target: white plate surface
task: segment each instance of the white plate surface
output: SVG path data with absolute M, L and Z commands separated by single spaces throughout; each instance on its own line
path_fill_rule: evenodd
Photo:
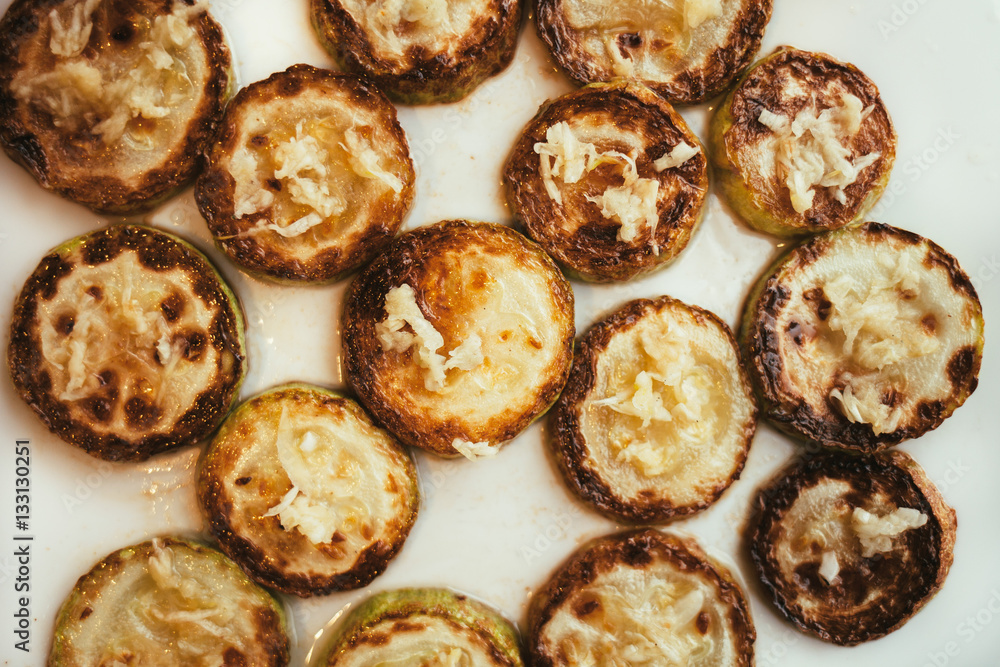
M 783 44 L 826 52 L 860 66 L 879 86 L 899 133 L 898 157 L 888 192 L 871 218 L 927 235 L 953 253 L 973 279 L 985 309 L 987 342 L 980 386 L 964 407 L 935 431 L 901 446 L 928 471 L 960 518 L 955 561 L 943 590 L 902 629 L 879 641 L 849 649 L 828 645 L 795 631 L 753 585 L 748 587 L 757 633 L 757 665 L 950 666 L 978 667 L 1000 664 L 1000 408 L 1000 359 L 993 336 L 1000 311 L 1000 217 L 995 201 L 1000 185 L 1000 0 L 857 0 L 777 0 L 761 53 Z M 187 449 L 140 464 L 114 465 L 95 460 L 50 435 L 17 396 L 6 374 L 0 381 L 0 658 L 7 665 L 44 665 L 56 611 L 78 577 L 109 552 L 160 534 L 204 535 L 192 482 L 199 449 Z M 617 528 L 571 498 L 543 452 L 544 423 L 537 423 L 490 461 L 442 461 L 417 453 L 424 495 L 420 516 L 401 553 L 384 574 L 365 590 L 306 600 L 287 599 L 295 629 L 292 665 L 301 665 L 329 622 L 373 591 L 405 586 L 445 585 L 479 596 L 521 624 L 529 597 L 580 543 Z M 527 23 L 513 65 L 457 105 L 399 109 L 418 168 L 417 195 L 405 228 L 457 217 L 510 222 L 501 191 L 501 165 L 521 128 L 545 99 L 573 90 Z M 297 379 L 342 388 L 339 320 L 345 284 L 309 289 L 278 287 L 248 278 L 216 252 L 189 189 L 142 220 L 189 238 L 215 259 L 242 299 L 248 316 L 251 371 L 243 390 L 244 398 L 279 383 Z M 654 276 L 625 285 L 597 286 L 575 283 L 578 332 L 632 298 L 667 294 L 710 309 L 734 326 L 748 285 L 778 252 L 776 241 L 743 228 L 712 193 L 704 223 L 679 261 Z M 6 158 L 0 158 L 0 326 L 6 333 L 14 297 L 43 254 L 58 243 L 109 222 L 41 190 L 29 175 Z M 299 62 L 333 66 L 310 32 L 305 0 L 212 0 L 213 12 L 229 33 L 242 85 Z M 797 445 L 762 423 L 742 477 L 712 509 L 669 528 L 691 534 L 746 579 L 755 576 L 738 549 L 738 534 L 755 488 L 794 454 Z M 31 442 L 31 592 L 16 593 L 14 482 L 16 438 Z M 29 595 L 32 620 L 29 654 L 14 649 L 15 596 Z M 709 108 L 705 105 L 683 111 L 696 133 L 704 138 Z

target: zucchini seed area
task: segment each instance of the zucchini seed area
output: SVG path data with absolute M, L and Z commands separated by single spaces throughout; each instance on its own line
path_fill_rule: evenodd
M 951 400 L 956 389 L 951 368 L 952 357 L 964 349 L 975 349 L 979 343 L 978 303 L 953 285 L 949 269 L 937 261 L 928 242 L 911 243 L 891 234 L 874 238 L 859 232 L 832 236 L 814 259 L 804 252 L 780 273 L 780 281 L 792 289 L 787 302 L 780 309 L 774 321 L 789 391 L 797 394 L 818 414 L 838 414 L 850 422 L 870 425 L 876 437 L 918 423 L 922 404 Z
M 216 380 L 220 367 L 231 366 L 234 360 L 220 358 L 227 353 L 210 344 L 216 318 L 221 316 L 221 304 L 203 300 L 192 290 L 191 277 L 184 269 L 151 270 L 143 266 L 135 250 L 125 250 L 109 261 L 94 265 L 85 264 L 79 256 L 66 258 L 76 266 L 56 283 L 54 297 L 38 301 L 37 318 L 41 351 L 51 382 L 51 393 L 69 406 L 74 421 L 86 423 L 93 432 L 139 438 L 152 433 L 169 433 L 185 413 L 193 407 L 199 395 Z
M 124 16 L 107 0 L 83 0 L 58 4 L 47 16 L 47 21 L 22 48 L 20 60 L 37 64 L 30 69 L 21 69 L 12 80 L 11 89 L 17 100 L 50 118 L 58 135 L 69 137 L 72 147 L 52 149 L 71 153 L 74 162 L 62 165 L 72 172 L 91 178 L 98 172 L 120 177 L 122 163 L 128 163 L 131 173 L 140 175 L 161 165 L 164 149 L 181 146 L 189 129 L 189 123 L 204 100 L 203 90 L 212 76 L 208 56 L 195 24 L 207 9 L 207 2 L 175 2 L 171 11 L 151 16 L 140 15 Z M 50 132 L 42 132 L 48 142 Z
M 579 426 L 591 459 L 588 465 L 601 472 L 605 481 L 614 480 L 616 496 L 635 501 L 649 494 L 652 481 L 657 494 L 665 496 L 675 507 L 701 503 L 707 491 L 727 484 L 744 457 L 748 424 L 752 426 L 756 410 L 744 382 L 734 344 L 717 323 L 706 318 L 696 318 L 686 306 L 670 305 L 655 310 L 651 308 L 633 325 L 611 336 L 605 349 L 597 353 L 594 383 L 581 408 Z

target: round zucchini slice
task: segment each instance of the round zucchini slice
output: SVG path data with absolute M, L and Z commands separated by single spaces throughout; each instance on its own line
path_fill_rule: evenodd
M 486 79 L 505 69 L 513 58 L 521 23 L 522 0 L 409 0 L 372 2 L 364 0 L 310 0 L 312 23 L 321 43 L 343 69 L 364 76 L 372 81 L 395 101 L 405 104 L 425 104 L 457 101 L 468 94 Z
M 324 667 L 365 667 L 369 665 L 390 665 L 402 667 L 414 667 L 438 665 L 481 667 L 523 667 L 516 628 L 496 611 L 482 603 L 445 589 L 402 589 L 379 593 L 371 597 L 345 618 L 335 632 L 324 654 L 315 664 Z
M 785 432 L 827 445 L 872 452 L 935 429 L 967 399 L 977 386 L 984 340 L 982 307 L 971 283 L 954 258 L 932 242 L 917 235 L 875 222 L 816 236 L 779 259 L 758 282 L 747 301 L 740 337 L 764 415 Z
M 771 14 L 772 0 L 602 0 L 538 0 L 536 23 L 538 32 L 559 65 L 570 77 L 585 84 L 623 77 L 642 81 L 674 104 L 692 104 L 704 101 L 722 92 L 752 60 L 758 49 Z
M 903 452 L 893 450 L 870 456 L 827 452 L 789 466 L 759 492 L 755 508 L 755 520 L 750 527 L 750 551 L 757 572 L 781 612 L 801 629 L 829 642 L 847 646 L 877 639 L 901 627 L 942 587 L 952 562 L 957 522 L 955 514 L 917 464 Z
M 221 553 L 204 545 L 173 538 L 157 538 L 110 554 L 81 577 L 59 612 L 47 667 L 90 667 L 96 665 L 157 665 L 183 667 L 191 665 L 244 665 L 248 667 L 283 667 L 289 662 L 289 643 L 285 613 L 279 601 L 249 580 L 239 568 Z
M 374 417 L 403 442 L 449 458 L 462 454 L 470 458 L 493 455 L 503 443 L 515 437 L 553 403 L 565 383 L 571 365 L 574 331 L 574 299 L 569 284 L 542 249 L 510 228 L 495 224 L 449 221 L 421 228 L 400 237 L 356 278 L 347 293 L 343 324 L 344 364 L 348 382 Z
M 376 426 L 357 403 L 341 395 L 309 385 L 295 384 L 274 388 L 240 405 L 222 426 L 201 460 L 197 494 L 211 529 L 224 551 L 260 584 L 303 597 L 365 586 L 381 573 L 402 546 L 417 515 L 419 499 L 415 466 L 405 451 L 388 433 Z
M 19 294 L 12 317 L 8 361 L 10 375 L 19 394 L 54 434 L 94 456 L 111 461 L 138 461 L 169 449 L 202 441 L 218 426 L 236 399 L 246 370 L 244 320 L 236 298 L 205 256 L 185 241 L 152 228 L 126 225 L 105 228 L 66 242 L 44 257 Z
M 504 177 L 510 207 L 532 238 L 573 275 L 591 281 L 623 281 L 667 264 L 685 248 L 700 220 L 708 188 L 707 158 L 698 139 L 671 105 L 645 86 L 633 82 L 621 81 L 610 84 L 595 84 L 546 103 L 522 133 L 506 163 Z
M 152 0 L 15 0 L 0 23 L 0 142 L 9 156 L 28 170 L 43 187 L 101 213 L 126 215 L 156 206 L 193 178 L 234 85 L 231 60 L 221 28 L 207 13 L 208 2 Z
M 590 665 L 709 665 L 716 667 L 751 667 L 754 663 L 754 643 L 756 634 L 745 597 L 739 585 L 724 567 L 712 561 L 692 538 L 684 538 L 644 528 L 598 538 L 576 552 L 532 599 L 528 619 L 527 652 L 534 667 Z
M 340 74 L 300 64 L 243 88 L 226 110 L 217 140 L 208 153 L 208 165 L 197 181 L 195 198 L 219 249 L 245 270 L 259 277 L 287 283 L 332 282 L 371 258 L 395 235 L 412 201 L 415 176 L 407 141 L 391 103 L 372 85 L 355 76 Z
M 749 378 L 741 365 L 739 351 L 729 327 L 710 312 L 664 297 L 654 300 L 634 300 L 588 331 L 578 345 L 570 377 L 550 416 L 550 444 L 565 481 L 578 496 L 605 515 L 631 522 L 658 523 L 697 512 L 711 505 L 740 475 L 755 431 L 757 408 Z
M 713 166 L 725 200 L 748 225 L 764 232 L 781 236 L 796 236 L 836 229 L 862 221 L 875 204 L 888 183 L 896 152 L 896 133 L 876 85 L 855 66 L 837 61 L 827 55 L 782 47 L 753 66 L 719 106 L 713 118 L 710 133 Z

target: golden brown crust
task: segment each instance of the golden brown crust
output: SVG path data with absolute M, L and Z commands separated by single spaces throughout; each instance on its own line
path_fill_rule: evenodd
M 423 448 L 443 456 L 459 455 L 451 443 L 457 438 L 471 443 L 488 442 L 495 445 L 513 438 L 552 405 L 565 382 L 572 361 L 573 331 L 573 291 L 546 254 L 532 242 L 510 228 L 493 224 L 450 221 L 424 227 L 403 235 L 361 272 L 348 289 L 343 319 L 344 364 L 349 385 L 376 419 L 405 444 Z M 525 386 L 531 389 L 513 396 L 506 383 L 498 383 L 480 396 L 492 405 L 503 404 L 493 412 L 476 416 L 455 413 L 440 397 L 424 388 L 422 370 L 412 359 L 412 350 L 385 352 L 375 326 L 386 319 L 385 298 L 390 289 L 406 284 L 413 288 L 418 305 L 446 340 L 442 351 L 452 349 L 479 323 L 496 315 L 476 305 L 494 289 L 505 289 L 498 281 L 508 277 L 487 272 L 502 265 L 512 271 L 518 266 L 537 281 L 531 289 L 543 289 L 536 302 L 552 308 L 551 321 L 534 323 L 551 329 L 544 338 L 552 341 L 548 348 L 532 335 L 522 342 L 514 333 L 510 345 L 526 345 L 550 359 Z M 479 264 L 467 284 L 460 284 L 462 273 Z M 484 340 L 484 352 L 489 345 L 500 345 L 502 340 Z M 451 402 L 470 400 L 465 396 L 449 398 Z
M 572 600 L 577 590 L 618 568 L 644 570 L 659 562 L 665 562 L 688 576 L 708 582 L 714 589 L 714 597 L 729 610 L 727 621 L 734 636 L 738 667 L 749 667 L 754 664 L 754 645 L 756 633 L 745 596 L 740 586 L 729 572 L 711 561 L 695 540 L 651 529 L 634 529 L 594 539 L 576 551 L 532 598 L 528 611 L 526 647 L 530 662 L 535 667 L 555 667 L 569 664 L 553 652 L 542 639 L 545 627 L 559 610 Z
M 405 134 L 398 122 L 395 108 L 378 89 L 357 76 L 332 72 L 300 63 L 242 89 L 230 103 L 221 122 L 217 139 L 207 154 L 207 165 L 196 184 L 195 199 L 220 249 L 249 273 L 282 283 L 320 283 L 336 281 L 371 258 L 394 238 L 413 199 L 415 175 Z M 241 141 L 261 141 L 262 151 L 270 149 L 270 133 L 294 129 L 297 121 L 323 120 L 312 116 L 335 104 L 367 122 L 378 143 L 373 147 L 391 169 L 404 175 L 400 192 L 387 189 L 373 201 L 347 201 L 347 211 L 321 224 L 319 228 L 288 239 L 274 232 L 254 229 L 258 223 L 278 222 L 272 219 L 273 206 L 237 218 L 235 214 L 237 186 L 233 158 L 236 151 L 250 151 Z M 302 117 L 270 116 L 278 109 L 266 109 L 278 99 L 285 103 L 282 110 Z M 341 229 L 360 208 L 364 211 L 363 224 L 352 223 L 350 233 Z M 279 196 L 283 184 L 275 178 L 263 186 Z M 253 137 L 247 137 L 250 127 L 255 128 Z
M 781 612 L 799 628 L 825 641 L 848 646 L 877 639 L 901 627 L 928 602 L 944 583 L 953 560 L 957 523 L 956 515 L 921 468 L 905 453 L 895 450 L 868 456 L 828 452 L 789 465 L 760 491 L 753 507 L 753 520 L 747 528 L 751 556 L 759 576 Z M 889 498 L 895 506 L 915 509 L 927 516 L 927 523 L 894 537 L 893 550 L 862 559 L 857 569 L 841 567 L 834 584 L 826 584 L 817 571 L 817 562 L 805 562 L 796 569 L 792 578 L 782 575 L 775 548 L 792 527 L 784 524 L 789 508 L 806 489 L 831 480 L 843 480 L 852 490 L 841 498 L 852 507 L 863 507 L 878 495 Z
M 725 198 L 748 224 L 765 232 L 785 236 L 806 234 L 835 229 L 861 221 L 878 200 L 888 181 L 894 162 L 897 142 L 893 124 L 876 85 L 854 65 L 840 62 L 825 54 L 804 51 L 785 46 L 758 62 L 745 74 L 719 107 L 712 122 L 712 157 Z M 878 161 L 861 171 L 854 183 L 844 188 L 845 203 L 838 201 L 832 188 L 814 187 L 813 205 L 801 214 L 795 210 L 783 174 L 760 174 L 757 153 L 773 132 L 758 120 L 763 109 L 792 120 L 804 109 L 823 110 L 839 106 L 844 93 L 861 99 L 862 108 L 873 107 L 857 134 L 844 140 L 851 160 L 876 152 L 880 153 Z
M 113 174 L 116 161 L 121 159 L 121 146 L 105 148 L 100 137 L 88 130 L 72 132 L 53 127 L 50 113 L 19 100 L 11 88 L 17 74 L 29 68 L 34 72 L 50 71 L 57 60 L 48 49 L 48 12 L 67 4 L 66 0 L 15 0 L 0 23 L 0 130 L 0 142 L 9 156 L 31 173 L 41 186 L 100 213 L 129 214 L 152 208 L 190 181 L 200 166 L 200 155 L 211 139 L 233 85 L 231 57 L 220 27 L 206 11 L 194 21 L 210 74 L 201 88 L 201 102 L 188 121 L 186 134 L 155 167 L 138 176 L 127 172 L 119 176 Z M 109 44 L 108 49 L 125 48 L 137 39 L 135 26 L 149 21 L 149 17 L 170 13 L 175 0 L 141 0 L 132 2 L 104 2 L 94 15 L 94 27 L 85 56 L 99 58 L 101 51 L 94 44 Z
M 134 226 L 113 226 L 75 239 L 57 248 L 44 258 L 25 284 L 16 302 L 11 324 L 8 366 L 11 378 L 21 397 L 54 434 L 94 456 L 112 461 L 138 461 L 169 449 L 197 443 L 209 435 L 222 420 L 237 397 L 246 369 L 243 316 L 235 297 L 205 257 L 193 247 L 177 238 L 150 228 Z M 100 402 L 89 408 L 95 412 L 91 419 L 80 418 L 67 402 L 55 395 L 42 351 L 39 327 L 39 308 L 55 295 L 58 283 L 78 266 L 96 266 L 112 260 L 124 251 L 135 251 L 145 270 L 154 271 L 180 269 L 190 276 L 190 286 L 195 296 L 219 309 L 206 339 L 198 343 L 214 348 L 219 352 L 214 383 L 202 389 L 193 405 L 168 433 L 138 430 L 132 437 L 96 433 L 92 427 L 94 422 L 120 402 L 128 412 L 132 399 L 119 395 L 117 384 L 111 382 L 106 386 Z
M 400 56 L 383 53 L 373 46 L 372 38 L 363 25 L 337 0 L 310 0 L 311 21 L 321 43 L 344 70 L 364 76 L 372 81 L 395 102 L 406 104 L 442 103 L 456 101 L 466 96 L 483 81 L 505 69 L 512 60 L 520 30 L 522 11 L 522 0 L 488 0 L 489 11 L 472 25 L 468 33 L 455 37 L 458 43 L 453 54 L 445 52 L 435 53 L 420 45 L 414 45 Z
M 910 232 L 879 223 L 868 222 L 857 228 L 851 228 L 816 236 L 789 251 L 766 270 L 748 296 L 742 320 L 739 338 L 761 406 L 762 414 L 780 429 L 792 435 L 822 444 L 867 452 L 873 452 L 923 434 L 937 427 L 960 406 L 977 387 L 983 347 L 981 306 L 971 282 L 954 257 L 933 242 Z M 925 245 L 929 264 L 946 272 L 952 289 L 963 296 L 973 313 L 969 326 L 979 329 L 978 345 L 959 349 L 949 362 L 947 372 L 953 390 L 947 400 L 924 401 L 911 418 L 890 432 L 876 434 L 870 424 L 851 421 L 830 407 L 819 414 L 803 397 L 800 389 L 789 384 L 782 347 L 788 334 L 777 325 L 778 318 L 793 296 L 788 278 L 824 254 L 837 237 L 843 234 L 856 234 L 867 243 L 879 244 Z M 831 306 L 821 292 L 813 300 L 822 320 Z
M 697 104 L 723 92 L 742 70 L 750 64 L 759 47 L 772 10 L 772 0 L 736 0 L 741 6 L 725 38 L 695 63 L 686 62 L 684 54 L 679 57 L 669 73 L 656 79 L 642 78 L 643 82 L 672 103 L 679 104 Z M 565 6 L 574 0 L 538 0 L 536 12 L 536 29 L 561 68 L 572 78 L 584 84 L 611 80 L 617 76 L 607 54 L 595 59 L 582 45 L 583 34 L 570 26 L 567 20 Z M 650 45 L 643 44 L 638 33 L 624 33 L 615 41 L 622 59 L 633 59 L 632 52 L 641 49 L 672 49 L 673 45 L 670 40 Z
M 686 247 L 700 220 L 708 188 L 707 157 L 696 136 L 670 104 L 641 84 L 622 82 L 592 85 L 544 104 L 523 131 L 507 160 L 504 175 L 508 203 L 531 237 L 574 275 L 592 281 L 624 281 L 666 265 Z M 622 184 L 622 167 L 618 163 L 599 165 L 576 184 L 562 186 L 563 204 L 557 203 L 547 192 L 540 171 L 540 158 L 549 159 L 534 152 L 534 145 L 545 142 L 548 129 L 558 123 L 575 121 L 602 128 L 612 137 L 619 132 L 638 138 L 642 146 L 635 159 L 639 178 L 658 180 L 657 210 L 659 218 L 653 235 L 645 223 L 633 242 L 619 240 L 620 221 L 603 217 L 599 204 L 587 200 Z M 658 172 L 652 164 L 682 142 L 699 149 L 698 153 L 677 167 Z M 596 150 L 628 152 L 633 142 L 623 135 L 617 140 L 595 142 Z
M 733 463 L 732 471 L 728 478 L 710 487 L 699 487 L 699 501 L 678 506 L 663 494 L 670 489 L 656 489 L 654 484 L 638 498 L 628 498 L 594 459 L 581 428 L 581 420 L 585 403 L 595 389 L 599 356 L 604 353 L 613 337 L 633 327 L 642 319 L 659 310 L 680 307 L 690 309 L 696 320 L 724 332 L 731 342 L 735 355 L 739 356 L 737 345 L 728 326 L 712 313 L 697 307 L 686 306 L 665 295 L 655 300 L 638 299 L 630 302 L 589 330 L 577 344 L 574 355 L 574 364 L 565 388 L 550 414 L 549 421 L 550 431 L 549 444 L 564 479 L 576 494 L 600 512 L 613 518 L 636 523 L 658 523 L 687 516 L 707 508 L 740 476 L 756 429 L 756 404 L 742 430 L 743 446 Z M 753 403 L 753 388 L 741 362 L 739 383 L 747 400 Z
M 327 412 L 337 420 L 355 419 L 375 428 L 360 406 L 347 397 L 306 385 L 289 385 L 271 390 L 242 404 L 223 425 L 201 460 L 198 481 L 198 499 L 211 530 L 224 552 L 258 583 L 286 593 L 307 597 L 363 587 L 380 575 L 401 549 L 417 516 L 418 500 L 416 469 L 408 454 L 396 443 L 392 450 L 379 440 L 365 443 L 392 458 L 407 483 L 401 485 L 394 477 L 384 481 L 360 478 L 356 481 L 361 488 L 383 482 L 387 494 L 400 495 L 408 499 L 401 514 L 383 518 L 386 523 L 371 537 L 373 541 L 345 566 L 345 554 L 339 544 L 345 541 L 342 535 L 325 544 L 315 545 L 301 532 L 283 529 L 278 516 L 257 516 L 252 509 L 276 506 L 288 489 L 284 473 L 273 468 L 278 453 L 264 450 L 261 456 L 248 459 L 244 453 L 262 446 L 256 429 L 260 421 L 274 418 L 275 407 L 279 405 L 291 412 L 302 410 L 304 414 L 318 413 L 317 425 L 326 428 L 322 415 Z

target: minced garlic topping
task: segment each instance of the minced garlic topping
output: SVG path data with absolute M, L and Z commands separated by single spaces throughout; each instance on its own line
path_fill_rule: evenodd
M 875 106 L 862 109 L 862 101 L 854 95 L 843 94 L 840 106 L 828 108 L 817 114 L 814 109 L 803 109 L 792 119 L 775 114 L 766 109 L 762 110 L 758 120 L 776 135 L 776 162 L 789 190 L 793 207 L 797 213 L 803 213 L 812 208 L 816 186 L 833 188 L 834 197 L 842 204 L 846 203 L 845 188 L 856 181 L 861 171 L 875 163 L 882 156 L 878 151 L 850 160 L 850 149 L 843 143 L 858 134 L 862 123 Z
M 495 457 L 499 450 L 499 446 L 494 447 L 488 441 L 478 442 L 471 442 L 456 437 L 452 442 L 452 447 L 458 451 L 461 455 L 470 460 L 476 460 L 482 458 L 491 458 Z
M 861 543 L 863 557 L 869 558 L 879 553 L 885 553 L 891 551 L 893 547 L 892 538 L 908 530 L 925 525 L 928 519 L 927 515 L 913 508 L 899 508 L 887 514 L 880 516 L 868 512 L 860 507 L 855 507 L 851 519 L 851 524 Z
M 476 333 L 472 333 L 459 345 L 450 352 L 447 359 L 437 351 L 444 345 L 443 337 L 424 316 L 416 302 L 415 292 L 410 285 L 404 284 L 390 290 L 386 295 L 385 301 L 386 319 L 376 325 L 376 332 L 384 350 L 402 352 L 416 346 L 415 359 L 420 367 L 426 369 L 425 386 L 429 391 L 440 392 L 445 388 L 447 371 L 451 369 L 469 371 L 483 364 L 482 341 Z M 412 333 L 401 330 L 409 324 Z
M 54 55 L 65 57 L 75 57 L 80 55 L 85 48 L 89 41 L 93 26 L 92 15 L 102 0 L 81 0 L 72 5 L 70 15 L 67 19 L 68 23 L 64 24 L 57 8 L 48 13 L 51 27 L 50 49 Z

